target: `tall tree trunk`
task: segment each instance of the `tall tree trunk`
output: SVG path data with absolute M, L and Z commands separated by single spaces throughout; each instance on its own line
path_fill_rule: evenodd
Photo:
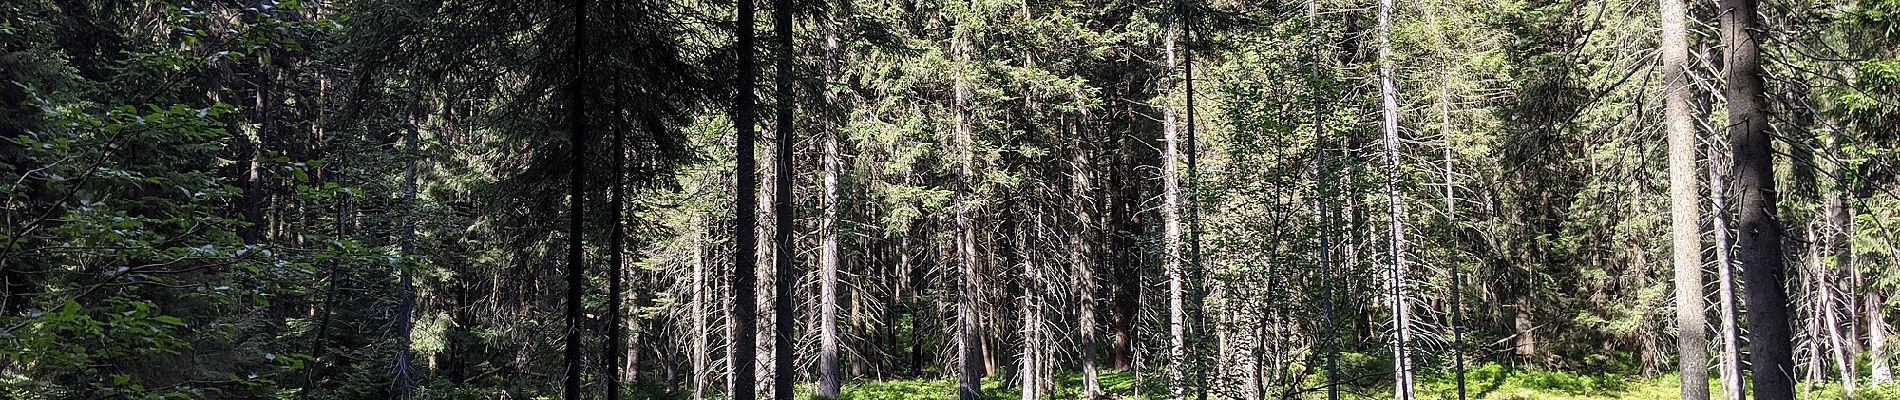
M 1020 361 L 1021 400 L 1035 400 L 1041 398 L 1045 379 L 1043 351 L 1044 343 L 1041 317 L 1044 312 L 1042 298 L 1043 279 L 1036 264 L 1029 255 L 1029 239 L 1031 232 L 1026 221 L 1019 221 L 1015 239 L 1016 255 L 1024 272 L 1024 285 L 1021 334 L 1023 342 L 1023 349 Z M 1036 219 L 1024 206 L 1022 219 Z
M 416 239 L 415 224 L 415 211 L 417 195 L 416 162 L 420 127 L 412 109 L 407 126 L 405 167 L 403 188 L 404 192 L 403 235 L 399 246 L 398 271 L 401 291 L 396 328 L 400 339 L 396 351 L 394 388 L 398 400 L 408 400 L 414 396 L 414 376 L 410 353 L 415 302 L 415 292 L 411 267 L 413 263 L 408 258 L 412 256 Z
M 840 114 L 835 109 L 842 101 L 830 85 L 839 83 L 841 54 L 839 32 L 842 19 L 840 7 L 834 7 L 827 17 L 826 32 L 826 78 L 822 87 L 825 103 L 830 106 L 822 115 L 824 147 L 823 209 L 819 227 L 820 253 L 819 257 L 820 281 L 820 335 L 819 366 L 820 382 L 817 395 L 823 398 L 834 398 L 840 395 L 842 367 L 839 352 L 838 309 L 839 269 L 838 227 L 839 197 L 838 190 L 840 167 L 839 136 Z
M 709 284 L 713 274 L 708 271 L 707 254 L 707 235 L 714 234 L 712 218 L 702 216 L 695 218 L 702 228 L 694 233 L 691 293 L 693 308 L 692 322 L 694 335 L 691 344 L 692 351 L 690 361 L 693 374 L 693 398 L 705 398 L 706 378 L 714 376 L 710 365 L 710 338 L 711 332 L 709 315 L 713 310 L 707 305 L 714 299 L 707 293 L 714 286 Z
M 330 268 L 326 271 L 327 278 L 323 295 L 321 315 L 312 340 L 310 354 L 312 359 L 304 372 L 304 381 L 298 393 L 298 400 L 307 399 L 309 395 L 316 387 L 316 381 L 323 369 L 329 365 L 323 360 L 326 352 L 325 340 L 328 336 L 335 309 L 338 287 L 346 267 L 342 258 L 331 260 Z M 350 156 L 354 151 L 350 144 L 343 142 L 344 136 L 335 137 L 338 162 L 331 169 L 332 181 L 337 183 L 339 187 L 349 187 L 348 174 L 347 169 L 351 162 Z M 335 233 L 337 238 L 349 238 L 348 219 L 351 201 L 349 191 L 339 191 L 336 198 Z M 1 308 L 0 312 L 11 312 Z M 323 82 L 319 79 L 320 89 Z
M 1708 171 L 1710 192 L 1711 217 L 1715 248 L 1714 252 L 1718 271 L 1718 294 L 1720 305 L 1720 333 L 1723 350 L 1721 358 L 1721 379 L 1726 397 L 1731 400 L 1744 400 L 1746 396 L 1743 387 L 1740 360 L 1740 344 L 1734 284 L 1734 265 L 1730 257 L 1731 243 L 1729 230 L 1726 194 L 1728 187 L 1725 176 L 1720 171 L 1720 165 L 1725 165 L 1721 153 L 1710 146 Z
M 1321 78 L 1321 45 L 1326 42 L 1321 33 L 1320 22 L 1318 18 L 1318 0 L 1309 0 L 1307 12 L 1308 35 L 1312 41 L 1308 89 L 1311 98 L 1314 138 L 1314 157 L 1315 177 L 1314 190 L 1317 215 L 1315 222 L 1320 237 L 1317 257 L 1323 294 L 1323 333 L 1319 345 L 1325 352 L 1325 383 L 1328 399 L 1339 400 L 1338 374 L 1337 329 L 1335 322 L 1335 274 L 1332 256 L 1331 226 L 1332 218 L 1327 190 L 1331 179 L 1326 158 L 1328 142 L 1323 124 L 1326 116 L 1323 106 L 1324 99 L 1317 86 Z M 1261 338 L 1266 336 L 1266 327 L 1271 321 L 1262 321 Z
M 1023 268 L 1024 286 L 1021 331 L 1023 346 L 1020 362 L 1021 400 L 1037 400 L 1043 396 L 1043 389 L 1046 385 L 1047 361 L 1044 357 L 1046 342 L 1042 319 L 1046 312 L 1044 308 L 1044 293 L 1045 281 L 1036 262 L 1031 259 L 1030 236 L 1041 232 L 1041 217 L 1030 207 L 1028 202 L 1019 202 L 1015 255 Z M 1022 99 L 1025 109 L 1033 109 L 1037 100 L 1032 88 L 1025 88 Z M 1020 5 L 1023 24 L 1027 25 L 1031 23 L 1033 16 L 1030 2 L 1025 1 Z M 1022 60 L 1024 69 L 1032 69 L 1036 66 L 1030 53 L 1025 52 Z M 1034 221 L 1035 230 L 1031 228 L 1030 220 Z
M 611 228 L 609 240 L 609 265 L 608 269 L 609 293 L 608 318 L 609 334 L 605 341 L 604 357 L 607 400 L 619 400 L 622 378 L 622 364 L 627 358 L 622 348 L 623 341 L 627 336 L 622 302 L 624 298 L 623 273 L 625 266 L 623 258 L 624 236 L 624 224 L 622 219 L 625 152 L 624 130 L 616 129 L 613 133 L 609 213 Z
M 1820 244 L 1815 237 L 1816 224 L 1809 224 L 1805 230 L 1807 256 L 1804 260 L 1807 264 L 1807 277 L 1806 286 L 1809 291 L 1804 299 L 1809 312 L 1806 319 L 1807 325 L 1803 334 L 1806 338 L 1807 354 L 1806 382 L 1819 383 L 1826 379 L 1825 366 L 1825 357 L 1822 352 L 1822 344 L 1825 339 L 1822 335 L 1824 328 L 1822 323 L 1824 310 L 1823 297 L 1827 281 L 1820 263 Z
M 1821 383 L 1826 377 L 1823 360 L 1829 355 L 1838 369 L 1845 393 L 1851 396 L 1856 388 L 1856 382 L 1847 348 L 1848 341 L 1843 338 L 1840 331 L 1840 323 L 1833 295 L 1836 286 L 1832 281 L 1832 272 L 1823 257 L 1822 247 L 1832 248 L 1831 239 L 1819 237 L 1827 233 L 1815 233 L 1821 226 L 1813 223 L 1808 231 L 1810 278 L 1813 291 L 1810 295 L 1810 302 L 1814 308 L 1813 315 L 1809 315 L 1810 323 L 1809 341 L 1810 349 L 1810 367 L 1808 374 L 1812 381 Z M 1828 354 L 1823 355 L 1819 348 L 1823 340 L 1828 345 Z
M 1760 62 L 1759 25 L 1756 0 L 1721 0 L 1721 25 L 1727 62 L 1726 93 L 1730 137 L 1732 141 L 1737 192 L 1740 199 L 1738 223 L 1738 255 L 1746 286 L 1750 326 L 1750 364 L 1755 395 L 1761 399 L 1774 400 L 1794 398 L 1792 343 L 1788 297 L 1785 289 L 1786 271 L 1781 249 L 1782 227 L 1777 219 L 1772 154 L 1764 107 L 1763 74 Z
M 776 129 L 777 141 L 775 163 L 776 191 L 774 198 L 776 226 L 774 230 L 776 246 L 774 261 L 775 267 L 774 338 L 773 399 L 790 400 L 794 397 L 793 384 L 796 374 L 792 366 L 795 356 L 793 329 L 795 324 L 793 299 L 797 276 L 794 270 L 795 249 L 793 239 L 793 157 L 792 148 L 794 144 L 793 93 L 793 15 L 791 0 L 774 0 L 774 28 L 778 43 L 776 63 Z
M 585 193 L 584 186 L 587 162 L 585 104 L 586 14 L 587 0 L 573 0 L 574 31 L 570 85 L 568 89 L 571 157 L 569 203 L 568 269 L 567 273 L 565 351 L 566 368 L 563 392 L 566 400 L 577 400 L 581 399 L 582 359 L 581 325 L 583 320 L 582 301 L 584 286 L 583 230 Z
M 734 267 L 728 280 L 731 290 L 728 341 L 729 396 L 735 400 L 751 400 L 756 398 L 757 344 L 756 310 L 757 218 L 757 167 L 754 153 L 757 139 L 755 105 L 756 100 L 755 85 L 757 75 L 755 41 L 755 13 L 753 0 L 737 0 L 737 19 L 738 77 L 734 122 L 737 132 L 736 153 L 737 187 L 735 198 Z
M 1830 339 L 1835 345 L 1835 356 L 1845 393 L 1851 397 L 1857 388 L 1856 348 L 1858 336 L 1850 334 L 1843 337 L 1840 330 L 1844 321 L 1849 328 L 1856 326 L 1852 322 L 1840 320 L 1851 318 L 1854 307 L 1852 293 L 1858 289 L 1858 275 L 1853 262 L 1852 245 L 1849 241 L 1852 223 L 1843 199 L 1848 192 L 1847 181 L 1840 165 L 1842 157 L 1836 135 L 1828 135 L 1824 140 L 1827 162 L 1820 163 L 1828 182 L 1823 211 L 1828 225 L 1827 236 L 1824 241 L 1835 262 L 1832 269 L 1826 269 L 1822 273 L 1830 277 L 1844 275 L 1848 277 L 1846 294 L 1836 302 L 1835 291 L 1841 285 L 1830 285 L 1826 287 L 1826 314 Z M 1850 312 L 1847 316 L 1837 315 L 1843 307 Z
M 1183 53 L 1183 69 L 1185 109 L 1187 180 L 1186 184 L 1187 242 L 1190 293 L 1191 325 L 1189 331 L 1196 337 L 1189 344 L 1197 400 L 1207 400 L 1207 389 L 1205 343 L 1208 332 L 1204 314 L 1205 300 L 1208 296 L 1200 245 L 1200 217 L 1199 166 L 1195 111 L 1194 69 L 1193 62 L 1194 27 L 1191 8 L 1182 11 L 1179 16 L 1183 20 L 1182 29 L 1185 42 Z
M 1465 356 L 1463 336 L 1464 317 L 1462 303 L 1463 276 L 1458 262 L 1459 258 L 1454 248 L 1452 260 L 1446 264 L 1450 277 L 1450 325 L 1453 335 L 1451 344 L 1454 358 L 1455 391 L 1458 400 L 1465 400 L 1467 394 Z M 1454 153 L 1450 135 L 1451 122 L 1449 108 L 1451 103 L 1448 85 L 1440 87 L 1440 133 L 1444 146 L 1443 150 L 1446 217 L 1451 229 L 1455 232 L 1459 218 L 1455 193 L 1456 185 L 1454 178 Z
M 1831 284 L 1823 284 L 1819 293 L 1821 297 L 1820 303 L 1823 308 L 1822 316 L 1826 325 L 1826 330 L 1829 346 L 1846 395 L 1851 397 L 1855 391 L 1857 384 L 1854 367 L 1854 360 L 1849 354 L 1848 346 L 1851 342 L 1844 338 L 1840 330 L 1841 324 L 1833 294 L 1835 287 Z M 1823 260 L 1817 258 L 1815 262 L 1819 273 L 1823 275 L 1831 274 Z
M 1186 382 L 1184 375 L 1187 348 L 1185 300 L 1181 242 L 1182 228 L 1180 209 L 1181 187 L 1178 160 L 1180 155 L 1177 108 L 1174 102 L 1179 94 L 1174 75 L 1179 69 L 1176 57 L 1176 41 L 1180 30 L 1178 21 L 1167 28 L 1164 47 L 1166 65 L 1164 71 L 1167 90 L 1159 107 L 1163 113 L 1162 177 L 1163 201 L 1160 212 L 1163 221 L 1162 258 L 1168 283 L 1168 321 L 1169 343 L 1167 382 L 1171 398 L 1178 400 L 1185 399 Z
M 1513 295 L 1512 312 L 1512 334 L 1514 354 L 1523 358 L 1529 358 L 1537 355 L 1537 348 L 1536 335 L 1532 312 L 1532 303 L 1528 294 L 1522 292 L 1528 289 L 1518 288 L 1519 293 Z
M 1705 400 L 1709 399 L 1707 370 L 1708 362 L 1702 271 L 1703 266 L 1697 180 L 1695 174 L 1697 135 L 1691 123 L 1689 78 L 1686 70 L 1688 54 L 1686 6 L 1684 0 L 1661 0 L 1661 37 L 1660 50 L 1664 77 L 1665 127 L 1667 132 L 1671 209 L 1671 225 L 1678 333 L 1676 343 L 1681 386 L 1680 396 L 1686 400 Z
M 1079 122 L 1070 122 L 1071 137 L 1075 138 L 1070 162 L 1072 173 L 1069 203 L 1077 223 L 1071 239 L 1071 262 L 1075 271 L 1074 279 L 1078 298 L 1078 338 L 1080 342 L 1083 395 L 1084 400 L 1093 400 L 1102 397 L 1099 369 L 1099 341 L 1096 311 L 1096 295 L 1098 286 L 1094 272 L 1096 265 L 1093 250 L 1090 245 L 1093 224 L 1096 219 L 1085 199 L 1091 184 L 1089 178 L 1091 169 L 1085 146 L 1086 140 L 1077 126 Z M 1084 110 L 1077 118 L 1085 119 L 1087 115 Z
M 776 327 L 775 311 L 776 301 L 776 208 L 775 199 L 778 194 L 776 180 L 778 167 L 776 147 L 772 147 L 762 154 L 758 162 L 761 181 L 755 200 L 759 208 L 761 225 L 755 237 L 760 245 L 755 250 L 759 270 L 755 270 L 755 314 L 759 319 L 755 325 L 755 348 L 762 353 L 754 358 L 757 371 L 754 382 L 762 397 L 771 398 L 776 370 Z M 761 128 L 769 127 L 776 128 L 774 121 L 767 121 L 772 117 L 767 116 L 757 122 Z M 763 138 L 767 146 L 776 146 L 774 138 Z M 762 46 L 771 46 L 770 37 Z M 761 135 L 771 130 L 760 129 Z M 760 79 L 768 79 L 761 74 Z
M 1885 320 L 1884 305 L 1884 298 L 1878 291 L 1869 290 L 1863 305 L 1868 326 L 1868 350 L 1870 358 L 1870 380 L 1873 385 L 1881 385 L 1893 382 L 1891 346 L 1888 342 L 1889 330 L 1888 325 Z
M 1384 188 L 1388 203 L 1388 242 L 1391 261 L 1388 280 L 1393 329 L 1392 350 L 1394 358 L 1395 399 L 1408 400 L 1414 397 L 1412 365 L 1408 352 L 1411 326 L 1410 303 L 1407 293 L 1409 284 L 1406 271 L 1406 245 L 1403 225 L 1405 216 L 1403 199 L 1397 186 L 1400 173 L 1399 163 L 1398 90 L 1395 80 L 1394 63 L 1391 53 L 1391 42 L 1393 0 L 1381 0 L 1378 10 L 1379 20 L 1379 75 L 1381 90 L 1382 122 L 1386 168 Z
M 954 340 L 957 342 L 959 357 L 958 393 L 961 400 L 978 400 L 981 396 L 981 379 L 985 372 L 981 335 L 977 328 L 980 317 L 977 313 L 977 297 L 982 290 L 977 280 L 974 221 L 972 214 L 972 195 L 977 186 L 973 163 L 973 139 L 968 118 L 968 82 L 960 68 L 954 78 L 954 120 L 959 168 L 955 207 L 957 252 L 960 282 L 957 292 L 957 326 Z M 961 66 L 969 65 L 970 60 L 967 27 L 955 27 L 952 51 Z

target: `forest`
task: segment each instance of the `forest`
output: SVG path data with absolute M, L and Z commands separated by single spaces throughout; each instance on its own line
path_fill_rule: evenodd
M 963 399 L 1898 399 L 1900 288 L 1900 0 L 0 0 L 0 399 Z

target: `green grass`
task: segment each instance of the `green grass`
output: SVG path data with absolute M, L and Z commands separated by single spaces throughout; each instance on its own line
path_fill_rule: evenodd
M 840 394 L 839 400 L 903 400 L 926 399 L 955 399 L 957 395 L 955 377 L 947 377 L 939 379 L 900 380 L 863 382 L 847 385 Z M 1104 371 L 1100 377 L 1100 384 L 1105 392 L 1125 395 L 1133 393 L 1136 380 L 1132 374 L 1125 371 Z M 1056 377 L 1056 389 L 1049 394 L 1049 398 L 1055 400 L 1080 399 L 1082 390 L 1081 375 L 1067 372 Z M 1021 399 L 1020 388 L 1014 385 L 1006 386 L 1004 382 L 993 378 L 985 378 L 983 382 L 983 399 Z M 801 387 L 799 399 L 815 399 L 808 387 Z
M 1509 368 L 1496 364 L 1485 364 L 1469 371 L 1466 379 L 1468 399 L 1479 400 L 1624 400 L 1679 399 L 1679 378 L 1673 374 L 1650 377 L 1615 374 L 1585 374 L 1563 371 Z M 846 385 L 839 399 L 865 400 L 955 399 L 956 395 L 955 378 L 862 382 Z M 1838 382 L 1803 387 L 1797 396 L 1803 399 L 1852 400 L 1900 399 L 1900 384 L 1871 388 L 1863 387 L 1852 396 L 1846 396 Z M 1448 372 L 1436 371 L 1420 375 L 1417 388 L 1419 399 L 1456 399 L 1456 378 Z M 1104 371 L 1101 377 L 1102 388 L 1116 399 L 1132 399 L 1136 382 L 1132 373 L 1125 371 Z M 1080 399 L 1081 379 L 1078 374 L 1068 373 L 1056 377 L 1056 388 L 1048 398 L 1055 400 Z M 1343 398 L 1359 400 L 1391 399 L 1391 386 L 1342 387 Z M 995 379 L 984 379 L 984 399 L 1020 399 L 1019 389 Z M 1164 393 L 1161 388 L 1146 383 L 1143 399 L 1152 399 L 1154 394 Z M 1723 398 L 1719 382 L 1711 380 L 1711 398 Z M 799 399 L 814 399 L 808 386 L 801 386 Z M 1323 392 L 1310 392 L 1308 398 L 1324 398 Z
M 1679 375 L 1673 373 L 1650 377 L 1622 374 L 1583 374 L 1572 372 L 1522 368 L 1510 368 L 1488 363 L 1468 371 L 1466 380 L 1468 399 L 1497 400 L 1648 400 L 1679 399 L 1681 386 Z M 1900 399 L 1900 385 L 1888 385 L 1874 388 L 1862 387 L 1852 396 L 1847 396 L 1838 381 L 1819 384 L 1804 385 L 1797 393 L 1799 399 L 1833 400 L 1855 400 Z M 1416 389 L 1420 399 L 1456 399 L 1456 377 L 1447 371 L 1435 371 L 1421 376 Z M 1348 399 L 1391 399 L 1391 386 L 1361 389 Z M 1718 380 L 1710 379 L 1711 398 L 1726 398 Z

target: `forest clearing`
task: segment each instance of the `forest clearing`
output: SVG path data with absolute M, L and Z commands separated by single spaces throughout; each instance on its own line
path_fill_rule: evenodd
M 568 399 L 1327 399 L 1898 399 L 1900 240 L 1900 0 L 0 0 L 0 399 Z

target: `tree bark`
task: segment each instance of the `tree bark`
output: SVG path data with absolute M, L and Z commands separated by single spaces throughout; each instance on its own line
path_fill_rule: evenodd
M 1462 299 L 1463 277 L 1455 249 L 1452 258 L 1446 265 L 1450 279 L 1450 325 L 1453 335 L 1451 345 L 1454 356 L 1453 368 L 1454 372 L 1456 399 L 1464 400 L 1467 396 L 1465 353 L 1463 337 L 1464 327 L 1464 320 Z M 1451 103 L 1448 85 L 1440 87 L 1440 117 L 1441 139 L 1444 145 L 1443 151 L 1446 217 L 1451 229 L 1455 232 L 1457 228 L 1458 217 L 1453 166 L 1454 162 L 1454 153 L 1450 135 L 1451 118 L 1449 108 Z
M 1199 172 L 1198 148 L 1196 127 L 1193 52 L 1194 34 L 1191 8 L 1181 11 L 1183 37 L 1186 43 L 1182 51 L 1185 110 L 1184 120 L 1186 130 L 1185 147 L 1187 170 L 1185 186 L 1187 222 L 1188 283 L 1191 291 L 1189 305 L 1191 310 L 1189 331 L 1195 339 L 1189 341 L 1191 364 L 1194 374 L 1193 382 L 1198 400 L 1206 400 L 1208 396 L 1207 389 L 1205 343 L 1208 332 L 1205 319 L 1205 300 L 1208 296 L 1200 245 Z
M 729 395 L 734 400 L 755 400 L 757 335 L 756 319 L 757 209 L 757 167 L 754 153 L 757 139 L 754 83 L 757 77 L 754 27 L 755 12 L 752 0 L 737 0 L 737 47 L 740 51 L 734 122 L 737 131 L 736 154 L 737 186 L 735 197 L 734 267 L 728 280 L 731 293 L 728 341 Z
M 824 398 L 836 398 L 841 392 L 842 365 L 839 353 L 838 309 L 839 269 L 838 226 L 840 156 L 838 131 L 840 123 L 838 111 L 823 112 L 824 148 L 823 209 L 819 227 L 820 243 L 820 296 L 819 381 L 818 396 Z M 826 34 L 826 77 L 823 88 L 825 103 L 834 108 L 839 106 L 841 101 L 831 86 L 839 81 L 841 54 L 839 32 L 841 21 L 840 9 L 834 8 L 827 17 Z
M 1393 329 L 1392 348 L 1394 364 L 1395 399 L 1408 400 L 1415 396 L 1411 359 L 1408 354 L 1411 327 L 1410 304 L 1407 293 L 1409 285 L 1406 268 L 1406 247 L 1404 231 L 1405 206 L 1397 185 L 1401 171 L 1399 167 L 1398 87 L 1395 82 L 1394 61 L 1391 54 L 1391 42 L 1393 0 L 1381 0 L 1378 10 L 1379 26 L 1379 77 L 1381 84 L 1382 125 L 1386 174 L 1384 188 L 1388 203 L 1388 242 L 1391 261 L 1388 280 Z
M 693 374 L 693 398 L 704 398 L 707 378 L 713 376 L 710 363 L 710 338 L 711 334 L 709 316 L 712 310 L 707 304 L 713 300 L 708 291 L 714 286 L 709 284 L 713 274 L 708 269 L 706 254 L 708 250 L 706 236 L 712 234 L 712 218 L 695 218 L 702 228 L 694 233 L 691 293 L 693 308 L 692 322 L 694 335 L 691 342 L 692 353 L 690 361 Z
M 773 399 L 791 400 L 793 396 L 795 345 L 793 336 L 795 284 L 798 276 L 794 267 L 796 252 L 794 248 L 793 171 L 794 122 L 793 107 L 793 20 L 791 0 L 774 0 L 774 28 L 779 47 L 776 59 L 776 151 L 775 164 L 776 188 L 774 199 L 775 235 L 776 249 L 774 257 L 775 270 L 774 339 Z
M 411 360 L 412 331 L 414 318 L 415 292 L 410 260 L 416 240 L 415 215 L 417 192 L 416 163 L 419 135 L 418 122 L 412 109 L 406 129 L 407 152 L 406 156 L 403 189 L 404 193 L 403 234 L 399 247 L 398 270 L 401 291 L 396 328 L 400 339 L 396 351 L 394 386 L 397 400 L 408 400 L 414 396 L 414 370 Z
M 1828 328 L 1845 394 L 1852 396 L 1857 388 L 1856 350 L 1858 335 L 1843 335 L 1840 331 L 1844 321 L 1849 328 L 1856 325 L 1842 319 L 1850 319 L 1854 308 L 1852 293 L 1858 289 L 1858 274 L 1853 263 L 1852 246 L 1849 241 L 1852 222 L 1844 203 L 1843 197 L 1848 192 L 1846 176 L 1841 170 L 1842 157 L 1836 135 L 1827 135 L 1824 140 L 1827 162 L 1820 163 L 1829 183 L 1824 200 L 1823 209 L 1828 227 L 1824 241 L 1827 245 L 1827 250 L 1834 260 L 1833 268 L 1825 268 L 1821 273 L 1830 278 L 1843 275 L 1848 277 L 1846 284 L 1848 294 L 1836 299 L 1835 292 L 1841 285 L 1827 285 L 1824 295 Z M 1843 308 L 1850 312 L 1847 316 L 1838 315 Z
M 1314 202 L 1317 210 L 1315 222 L 1320 237 L 1317 256 L 1323 295 L 1323 331 L 1319 344 L 1325 353 L 1325 386 L 1328 399 L 1336 400 L 1340 398 L 1338 376 L 1337 328 L 1335 322 L 1335 276 L 1332 254 L 1331 226 L 1333 222 L 1327 190 L 1331 179 L 1326 157 L 1328 143 L 1323 124 L 1326 114 L 1323 108 L 1323 98 L 1318 87 L 1321 76 L 1321 44 L 1325 42 L 1321 35 L 1318 14 L 1318 0 L 1309 0 L 1307 12 L 1308 34 L 1312 40 L 1308 89 L 1312 104 L 1315 179 L 1314 188 Z M 1269 322 L 1263 317 L 1260 336 L 1264 339 Z M 1260 368 L 1258 352 L 1256 354 L 1256 369 Z
M 1095 264 L 1091 263 L 1095 254 L 1090 246 L 1091 232 L 1095 217 L 1085 200 L 1091 184 L 1089 180 L 1090 170 L 1085 144 L 1086 140 L 1073 122 L 1070 127 L 1071 137 L 1075 138 L 1070 162 L 1072 170 L 1071 187 L 1069 202 L 1077 222 L 1071 241 L 1071 259 L 1075 272 L 1074 278 L 1078 297 L 1078 335 L 1080 343 L 1082 378 L 1084 400 L 1098 399 L 1103 395 L 1099 373 L 1099 341 L 1096 311 L 1096 294 L 1098 286 L 1094 272 Z M 1078 118 L 1087 118 L 1085 110 Z
M 627 338 L 623 307 L 624 292 L 623 281 L 624 262 L 623 258 L 624 236 L 624 223 L 622 219 L 625 152 L 625 147 L 623 130 L 616 129 L 613 133 L 610 197 L 609 220 L 612 225 L 609 240 L 609 291 L 608 318 L 609 332 L 603 361 L 606 367 L 606 400 L 619 400 L 621 395 L 622 371 L 623 363 L 627 358 L 621 344 Z
M 1844 338 L 1840 330 L 1840 318 L 1837 314 L 1837 308 L 1834 298 L 1834 287 L 1830 284 L 1824 284 L 1820 293 L 1821 297 L 1820 302 L 1823 308 L 1823 315 L 1832 356 L 1842 383 L 1844 394 L 1851 397 L 1856 390 L 1857 383 L 1853 364 L 1854 360 L 1849 355 L 1848 345 L 1852 343 Z M 1826 267 L 1824 261 L 1816 259 L 1817 271 L 1824 275 L 1832 273 Z
M 1891 359 L 1891 346 L 1888 342 L 1889 330 L 1883 310 L 1884 298 L 1879 292 L 1870 290 L 1864 302 L 1865 314 L 1868 326 L 1868 334 L 1870 362 L 1870 380 L 1873 385 L 1881 385 L 1893 382 L 1893 375 Z
M 957 293 L 957 325 L 954 339 L 957 343 L 959 358 L 958 392 L 960 400 L 978 400 L 981 396 L 981 379 L 987 369 L 984 363 L 981 334 L 977 329 L 980 317 L 977 313 L 977 297 L 982 289 L 978 283 L 975 248 L 975 232 L 972 211 L 977 178 L 973 170 L 973 140 L 968 115 L 967 97 L 969 89 L 963 72 L 959 69 L 954 77 L 953 109 L 958 161 L 958 187 L 955 204 L 956 234 L 956 250 L 961 281 Z M 952 50 L 959 66 L 968 66 L 970 60 L 967 27 L 954 27 Z
M 1029 242 L 1031 235 L 1041 233 L 1041 217 L 1026 203 L 1019 203 L 1016 239 L 1016 256 L 1023 269 L 1024 286 L 1021 330 L 1023 348 L 1020 361 L 1021 400 L 1036 400 L 1042 398 L 1047 379 L 1047 363 L 1045 356 L 1046 336 L 1042 320 L 1045 314 L 1045 281 L 1037 264 L 1032 260 Z M 1031 4 L 1026 1 L 1021 4 L 1021 15 L 1024 24 L 1029 24 L 1033 17 Z M 1036 99 L 1032 90 L 1026 88 L 1022 99 L 1025 109 L 1033 109 Z M 1023 55 L 1023 69 L 1035 68 L 1033 57 L 1026 51 Z M 1032 219 L 1036 229 L 1030 229 Z
M 339 286 L 346 264 L 340 258 L 332 261 L 325 273 L 327 277 L 322 302 L 323 306 L 312 340 L 310 354 L 312 359 L 304 371 L 304 381 L 298 393 L 298 400 L 307 399 L 310 393 L 315 389 L 317 378 L 328 363 L 323 359 L 326 352 L 325 340 L 328 336 L 334 313 Z M 349 187 L 347 169 L 352 161 L 350 157 L 355 151 L 350 144 L 343 143 L 343 137 L 336 137 L 336 149 L 338 161 L 331 169 L 332 181 L 337 183 L 339 187 Z M 349 191 L 338 191 L 335 205 L 335 235 L 339 238 L 346 238 L 350 236 L 347 223 L 351 200 Z M 0 307 L 0 312 L 12 312 L 4 307 Z M 319 79 L 320 92 L 325 81 Z
M 1661 36 L 1660 51 L 1664 78 L 1665 128 L 1667 132 L 1671 209 L 1671 229 L 1677 325 L 1679 330 L 1676 341 L 1681 387 L 1680 396 L 1686 400 L 1708 400 L 1708 391 L 1706 321 L 1704 305 L 1701 238 L 1697 180 L 1695 174 L 1697 135 L 1691 123 L 1690 90 L 1686 68 L 1688 51 L 1687 42 L 1687 14 L 1684 0 L 1661 0 Z
M 1176 47 L 1179 25 L 1173 23 L 1167 29 L 1164 45 L 1165 60 L 1164 79 L 1167 84 L 1167 90 L 1159 107 L 1163 113 L 1162 177 L 1163 203 L 1160 211 L 1163 222 L 1162 259 L 1168 284 L 1168 320 L 1169 348 L 1167 370 L 1167 382 L 1171 398 L 1177 400 L 1185 399 L 1186 338 L 1185 285 L 1182 264 L 1182 220 L 1180 212 L 1180 184 L 1178 159 L 1180 155 L 1177 111 L 1174 102 L 1179 90 L 1174 75 L 1178 69 Z
M 1776 216 L 1772 151 L 1766 130 L 1768 123 L 1764 109 L 1763 74 L 1760 61 L 1759 25 L 1756 0 L 1721 0 L 1721 25 L 1727 62 L 1726 99 L 1739 206 L 1737 258 L 1741 265 L 1748 294 L 1746 299 L 1750 316 L 1750 364 L 1755 395 L 1760 399 L 1775 400 L 1794 398 L 1792 343 L 1786 283 L 1786 268 L 1782 255 L 1782 227 Z
M 1826 378 L 1825 365 L 1826 356 L 1822 354 L 1822 343 L 1826 340 L 1823 336 L 1824 293 L 1827 281 L 1820 263 L 1820 250 L 1821 244 L 1816 240 L 1816 224 L 1809 224 L 1805 230 L 1806 238 L 1805 246 L 1807 253 L 1806 261 L 1807 275 L 1806 287 L 1809 291 L 1804 299 L 1809 311 L 1806 320 L 1807 324 L 1805 331 L 1807 360 L 1806 380 L 1813 383 L 1820 383 Z
M 1719 170 L 1723 160 L 1720 156 L 1721 152 L 1710 149 L 1708 172 L 1709 179 L 1712 228 L 1715 245 L 1715 255 L 1718 272 L 1718 294 L 1720 305 L 1720 332 L 1723 351 L 1721 358 L 1721 379 L 1726 397 L 1731 400 L 1743 400 L 1746 396 L 1743 387 L 1740 360 L 1740 344 L 1734 284 L 1734 264 L 1730 257 L 1731 244 L 1727 208 L 1726 191 L 1728 187 L 1725 176 Z
M 1043 280 L 1038 267 L 1029 256 L 1029 239 L 1031 232 L 1026 222 L 1019 222 L 1015 239 L 1018 260 L 1021 264 L 1024 275 L 1024 285 L 1021 334 L 1023 338 L 1023 350 L 1020 359 L 1021 400 L 1037 400 L 1043 396 L 1042 390 L 1045 382 L 1043 324 L 1041 320 L 1043 313 Z M 1024 211 L 1024 218 L 1036 218 Z
M 566 367 L 563 391 L 565 400 L 577 400 L 581 399 L 582 361 L 581 323 L 583 318 L 582 303 L 584 284 L 583 228 L 585 192 L 584 187 L 587 162 L 585 106 L 586 12 L 587 0 L 574 0 L 572 7 L 574 36 L 571 65 L 572 73 L 568 90 L 571 157 L 569 205 L 568 269 L 567 273 L 565 350 Z

